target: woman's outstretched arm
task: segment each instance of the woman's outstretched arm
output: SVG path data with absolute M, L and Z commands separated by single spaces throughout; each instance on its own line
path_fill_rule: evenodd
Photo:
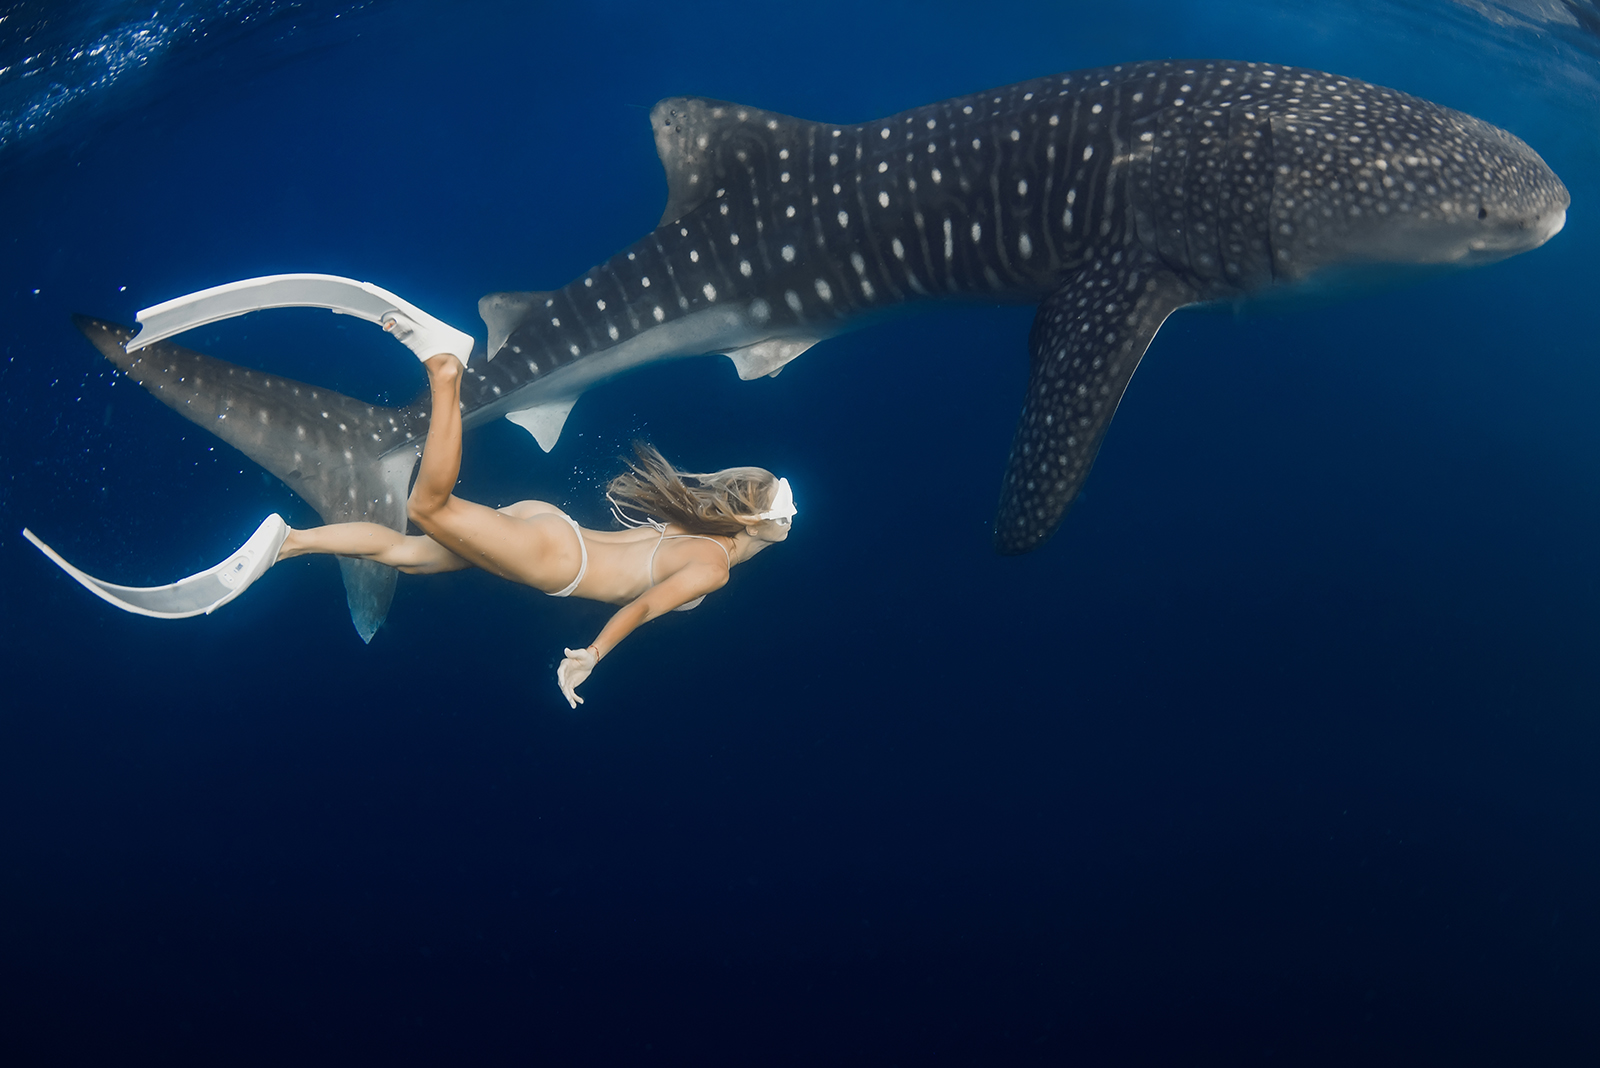
M 574 709 L 585 700 L 576 694 L 576 687 L 587 679 L 598 662 L 639 626 L 720 588 L 728 582 L 729 572 L 726 567 L 708 563 L 690 565 L 682 568 L 615 613 L 590 646 L 580 650 L 565 649 L 565 658 L 558 668 L 558 685 Z

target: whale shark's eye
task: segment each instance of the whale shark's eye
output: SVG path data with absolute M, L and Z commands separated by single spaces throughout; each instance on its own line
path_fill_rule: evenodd
M 1477 218 L 1481 220 L 1485 219 L 1488 215 L 1486 208 L 1480 207 L 1477 214 Z

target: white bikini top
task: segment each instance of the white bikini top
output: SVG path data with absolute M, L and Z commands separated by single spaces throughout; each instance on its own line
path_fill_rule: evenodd
M 654 574 L 654 560 L 663 541 L 671 539 L 693 539 L 709 541 L 718 546 L 723 552 L 730 571 L 732 565 L 731 556 L 723 543 L 715 537 L 689 534 L 671 535 L 666 534 L 666 525 L 648 516 L 641 520 L 637 520 L 623 513 L 620 507 L 607 492 L 606 496 L 611 505 L 613 515 L 622 525 L 632 528 L 649 527 L 656 530 L 660 535 L 656 544 L 653 548 L 647 567 L 647 579 L 651 588 L 657 584 Z M 698 607 L 704 600 L 706 595 L 702 595 L 678 607 L 673 611 L 687 611 Z
M 663 541 L 671 539 L 692 539 L 705 540 L 717 545 L 722 550 L 731 571 L 731 558 L 726 547 L 718 539 L 708 536 L 687 534 L 677 535 L 667 535 L 664 525 L 657 527 L 661 534 L 649 558 L 648 575 L 651 588 L 657 584 L 654 575 L 654 559 Z M 704 594 L 678 607 L 673 611 L 688 611 L 697 607 L 705 600 Z

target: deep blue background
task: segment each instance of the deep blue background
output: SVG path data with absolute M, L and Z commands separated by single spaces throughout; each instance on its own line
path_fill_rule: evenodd
M 1368 2 L 15 5 L 0 26 L 1 65 L 33 53 L 6 36 L 28 18 L 70 44 L 127 18 L 201 22 L 111 84 L 65 105 L 0 148 L 0 1057 L 8 1063 L 1589 1064 L 1600 1058 L 1600 372 L 1592 316 L 1600 202 L 1600 72 L 1579 25 L 1482 19 L 1468 7 Z M 1271 60 L 1331 69 L 1436 99 L 1508 127 L 1541 151 L 1573 193 L 1568 228 L 1546 249 L 1401 290 L 1303 308 L 1182 312 L 1163 329 L 1117 418 L 1083 500 L 1044 550 L 1018 560 L 994 556 L 989 523 L 1026 371 L 1027 311 L 946 308 L 869 328 L 808 352 L 778 379 L 741 384 L 721 357 L 656 366 L 590 392 L 556 451 L 503 422 L 469 436 L 463 493 L 493 504 L 538 496 L 604 521 L 598 489 L 637 433 L 693 468 L 759 462 L 794 481 L 802 513 L 788 544 L 741 569 L 728 591 L 631 639 L 585 687 L 589 703 L 569 712 L 552 681 L 561 646 L 587 642 L 609 609 L 552 601 L 479 574 L 403 579 L 387 625 L 365 648 L 349 623 L 333 563 L 280 566 L 241 600 L 212 618 L 162 624 L 95 602 L 16 535 L 25 523 L 90 572 L 127 583 L 163 582 L 216 561 L 272 511 L 305 524 L 314 514 L 240 455 L 118 381 L 68 323 L 72 310 L 131 322 L 137 308 L 240 276 L 324 270 L 373 280 L 481 336 L 474 303 L 484 291 L 555 287 L 653 227 L 665 197 L 645 112 L 663 95 L 707 94 L 819 119 L 849 122 L 1029 76 L 1130 59 L 1192 56 Z M 372 399 L 409 399 L 420 371 L 380 333 L 318 312 L 275 312 L 190 334 L 185 344 Z M 0 74 L 0 106 L 36 91 Z

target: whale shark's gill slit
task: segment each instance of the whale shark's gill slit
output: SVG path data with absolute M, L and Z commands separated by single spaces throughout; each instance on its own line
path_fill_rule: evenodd
M 312 506 L 326 523 L 366 521 L 405 531 L 409 482 L 427 432 L 427 410 L 417 405 L 403 409 L 374 406 L 328 390 L 254 371 L 161 341 L 130 355 L 123 347 L 134 332 L 117 324 L 79 315 L 72 321 L 102 354 L 164 404 L 234 447 L 273 474 Z M 369 641 L 385 617 L 393 596 L 397 571 L 369 560 L 340 560 L 353 622 L 364 641 Z

